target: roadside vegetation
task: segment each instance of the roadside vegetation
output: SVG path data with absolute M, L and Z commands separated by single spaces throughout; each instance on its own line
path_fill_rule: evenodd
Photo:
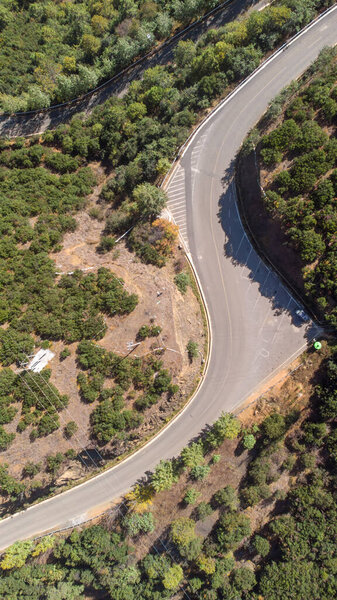
M 135 486 L 117 512 L 113 511 L 96 524 L 62 537 L 48 536 L 37 541 L 19 541 L 6 551 L 1 560 L 0 595 L 5 600 L 39 600 L 91 598 L 130 600 L 181 598 L 219 600 L 224 598 L 277 600 L 281 597 L 290 600 L 330 600 L 337 595 L 336 559 L 336 491 L 334 486 L 336 462 L 336 406 L 337 362 L 336 348 L 324 346 L 324 355 L 316 372 L 312 366 L 315 357 L 309 354 L 302 365 L 303 374 L 297 376 L 296 390 L 305 373 L 311 393 L 305 405 L 301 404 L 301 394 L 294 394 L 297 400 L 290 411 L 288 397 L 274 403 L 282 410 L 270 410 L 267 416 L 253 420 L 247 430 L 234 415 L 225 414 L 197 440 L 183 450 L 180 456 L 172 461 L 162 460 L 147 481 Z M 244 448 L 248 434 L 255 440 L 254 447 Z
M 336 198 L 337 194 L 337 90 L 336 82 L 337 72 L 337 61 L 336 50 L 323 53 L 315 68 L 308 71 L 298 85 L 293 85 L 274 101 L 266 116 L 262 118 L 260 125 L 261 136 L 257 149 L 262 177 L 261 182 L 264 190 L 263 201 L 270 215 L 278 223 L 286 237 L 286 243 L 299 257 L 304 292 L 310 305 L 333 326 L 337 327 L 337 248 L 336 244 L 337 222 Z

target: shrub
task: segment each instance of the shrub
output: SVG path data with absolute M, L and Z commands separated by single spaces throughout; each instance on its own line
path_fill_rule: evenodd
M 30 461 L 25 464 L 25 465 L 23 469 L 23 476 L 32 478 L 38 473 L 41 471 L 41 463 L 34 463 Z
M 209 474 L 211 468 L 207 465 L 199 465 L 197 466 L 192 467 L 191 471 L 191 475 L 192 479 L 198 480 L 202 480 L 206 478 Z
M 78 428 L 78 426 L 75 421 L 69 421 L 64 428 L 64 434 L 67 439 L 69 439 L 77 432 Z
M 228 509 L 233 511 L 237 509 L 239 504 L 237 493 L 233 487 L 228 485 L 223 488 L 214 494 L 213 499 L 212 499 L 215 505 L 216 506 Z
M 97 248 L 97 251 L 102 254 L 105 254 L 110 251 L 115 247 L 116 241 L 114 237 L 112 236 L 103 236 L 101 239 L 99 244 Z
M 155 524 L 153 514 L 150 512 L 146 512 L 142 514 L 128 514 L 123 520 L 123 526 L 125 530 L 127 535 L 131 537 L 135 537 L 142 533 L 152 533 L 155 528 Z
M 255 550 L 257 554 L 264 558 L 265 557 L 269 554 L 270 550 L 270 545 L 269 541 L 265 538 L 258 535 L 254 535 L 253 545 Z
M 195 342 L 191 340 L 188 341 L 186 348 L 190 362 L 192 362 L 194 358 L 196 358 L 198 355 L 198 344 Z
M 205 502 L 200 502 L 196 509 L 196 513 L 198 521 L 199 520 L 203 520 L 205 519 L 212 514 L 213 510 L 210 504 Z
M 190 488 L 186 490 L 184 497 L 184 502 L 189 505 L 191 504 L 195 504 L 195 503 L 200 495 L 200 491 L 199 493 L 195 488 Z
M 190 278 L 188 274 L 183 272 L 181 272 L 174 277 L 174 281 L 179 291 L 183 294 L 185 294 L 189 285 L 190 285 Z
M 60 353 L 60 360 L 64 360 L 69 356 L 71 355 L 69 348 L 65 347 Z

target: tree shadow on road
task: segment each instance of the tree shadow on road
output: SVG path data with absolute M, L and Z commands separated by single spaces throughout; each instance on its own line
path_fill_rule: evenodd
M 241 277 L 246 279 L 253 283 L 257 283 L 260 294 L 269 299 L 275 315 L 288 314 L 291 318 L 292 324 L 296 327 L 303 327 L 303 320 L 295 312 L 302 308 L 280 277 L 254 247 L 247 231 L 244 227 L 239 213 L 234 176 L 234 170 L 235 160 L 233 160 L 224 174 L 222 181 L 224 190 L 219 199 L 219 204 L 218 218 L 225 235 L 224 254 L 236 266 Z M 310 341 L 317 332 L 316 326 L 310 322 L 306 327 L 305 337 Z

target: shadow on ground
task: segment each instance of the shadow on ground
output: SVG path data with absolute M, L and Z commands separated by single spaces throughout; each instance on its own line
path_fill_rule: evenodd
M 234 159 L 222 178 L 224 190 L 218 201 L 219 208 L 218 215 L 219 221 L 225 234 L 224 254 L 237 268 L 241 267 L 243 276 L 253 282 L 257 283 L 260 294 L 269 300 L 275 315 L 288 314 L 291 318 L 292 324 L 297 328 L 303 327 L 304 323 L 303 319 L 295 312 L 303 307 L 293 298 L 278 274 L 264 261 L 254 248 L 242 223 L 238 207 L 234 176 Z M 306 326 L 305 337 L 309 342 L 317 332 L 316 325 L 310 321 Z

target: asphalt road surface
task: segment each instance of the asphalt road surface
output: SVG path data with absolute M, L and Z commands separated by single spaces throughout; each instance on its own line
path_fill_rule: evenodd
M 337 9 L 314 26 L 260 72 L 207 122 L 195 138 L 182 159 L 179 179 L 173 177 L 169 186 L 171 208 L 174 213 L 175 191 L 181 180 L 186 217 L 186 239 L 203 288 L 210 315 L 212 334 L 211 352 L 208 370 L 202 386 L 194 399 L 166 429 L 143 449 L 119 465 L 84 484 L 0 522 L 0 550 L 17 540 L 35 536 L 40 533 L 65 526 L 78 524 L 129 489 L 131 485 L 157 464 L 160 458 L 169 458 L 175 455 L 208 424 L 212 423 L 223 411 L 234 411 L 244 399 L 302 351 L 317 330 L 314 324 L 303 325 L 296 315 L 297 304 L 275 274 L 266 267 L 250 245 L 239 218 L 232 178 L 234 157 L 246 134 L 266 109 L 269 102 L 285 85 L 302 73 L 316 57 L 323 46 L 336 44 L 337 40 Z
M 189 39 L 196 42 L 207 30 L 214 28 L 218 28 L 234 20 L 245 11 L 254 9 L 258 10 L 269 4 L 271 0 L 228 0 L 228 6 L 216 12 L 208 18 L 194 25 L 185 33 L 178 34 L 154 51 L 148 57 L 144 57 L 136 66 L 130 66 L 125 73 L 121 73 L 105 84 L 98 90 L 85 96 L 81 100 L 56 107 L 51 107 L 45 111 L 41 111 L 34 114 L 10 115 L 0 115 L 0 135 L 12 137 L 19 136 L 25 136 L 43 132 L 48 129 L 55 128 L 60 124 L 69 121 L 73 115 L 82 112 L 89 114 L 94 108 L 107 100 L 112 94 L 122 96 L 126 91 L 132 81 L 141 78 L 145 70 L 155 66 L 168 64 L 173 58 L 174 50 L 179 41 Z

